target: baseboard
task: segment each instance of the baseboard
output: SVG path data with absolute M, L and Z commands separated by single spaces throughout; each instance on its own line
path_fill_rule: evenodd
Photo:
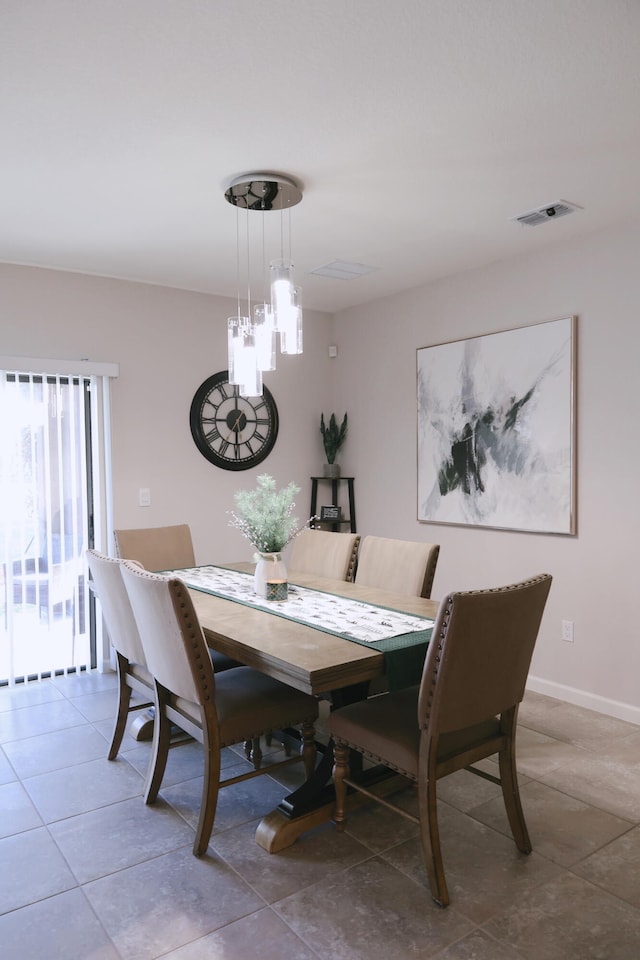
M 569 686 L 529 675 L 527 683 L 527 689 L 613 717 L 632 723 L 640 725 L 640 707 L 610 699 Z

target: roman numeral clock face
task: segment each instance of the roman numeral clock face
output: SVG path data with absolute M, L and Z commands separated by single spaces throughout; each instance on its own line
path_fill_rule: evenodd
M 195 393 L 190 410 L 190 425 L 193 438 L 201 454 L 215 465 L 228 470 L 244 470 L 255 466 L 266 458 L 274 446 L 278 431 L 278 414 L 276 404 L 269 390 L 264 386 L 263 396 L 246 398 L 239 395 L 239 387 L 228 383 L 228 371 L 222 371 L 206 379 Z

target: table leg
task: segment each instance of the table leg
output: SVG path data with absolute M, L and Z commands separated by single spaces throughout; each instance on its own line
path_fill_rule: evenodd
M 278 808 L 289 818 L 295 818 L 307 812 L 312 808 L 333 799 L 333 788 L 330 782 L 332 773 L 334 759 L 333 752 L 333 741 L 330 740 L 312 777 L 296 790 L 283 799 Z M 332 692 L 331 700 L 332 709 L 336 709 L 346 705 L 366 698 L 368 691 L 368 681 Z M 358 772 L 357 768 L 353 770 L 355 776 Z

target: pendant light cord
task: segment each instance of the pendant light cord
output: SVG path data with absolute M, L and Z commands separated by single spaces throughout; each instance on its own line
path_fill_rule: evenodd
M 236 279 L 237 301 L 237 316 L 240 317 L 240 249 L 239 226 L 239 209 L 236 205 Z
M 247 259 L 247 315 L 249 320 L 249 324 L 251 324 L 251 303 L 250 280 L 250 244 L 249 221 L 249 209 L 247 206 L 246 211 L 246 237 Z

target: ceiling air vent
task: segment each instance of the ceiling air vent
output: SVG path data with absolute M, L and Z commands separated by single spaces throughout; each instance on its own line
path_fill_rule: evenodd
M 536 226 L 571 213 L 582 208 L 565 200 L 560 200 L 545 205 L 517 216 L 510 218 L 511 220 L 527 226 Z
M 310 271 L 312 274 L 325 277 L 348 280 L 356 279 L 376 271 L 376 268 L 371 267 L 358 263 L 339 260 L 335 260 L 325 265 L 317 268 Z

